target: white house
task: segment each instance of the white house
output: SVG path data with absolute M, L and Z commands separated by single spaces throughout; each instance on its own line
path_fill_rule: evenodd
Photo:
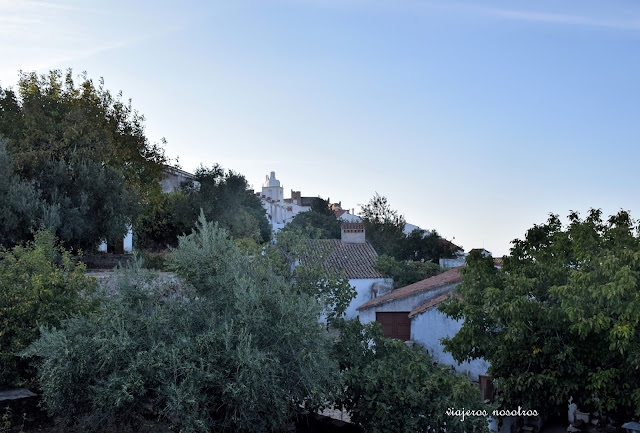
M 370 243 L 366 242 L 364 226 L 362 223 L 343 223 L 341 227 L 341 239 L 318 239 L 309 241 L 309 248 L 302 262 L 311 262 L 320 259 L 324 268 L 331 272 L 337 272 L 349 281 L 350 285 L 354 287 L 357 293 L 355 298 L 347 308 L 344 318 L 351 319 L 358 315 L 356 308 L 380 294 L 390 291 L 393 285 L 393 279 L 385 278 L 375 267 L 378 256 Z
M 475 360 L 458 364 L 449 353 L 445 352 L 440 340 L 444 337 L 450 337 L 456 334 L 462 326 L 462 321 L 455 321 L 437 310 L 437 306 L 449 297 L 454 295 L 455 287 L 461 283 L 460 266 L 435 276 L 392 291 L 381 296 L 374 298 L 357 308 L 361 322 L 366 323 L 377 321 L 381 323 L 385 336 L 413 342 L 418 345 L 425 347 L 437 362 L 453 366 L 456 370 L 468 373 L 472 381 L 479 381 L 480 376 L 485 376 L 489 365 L 485 360 Z

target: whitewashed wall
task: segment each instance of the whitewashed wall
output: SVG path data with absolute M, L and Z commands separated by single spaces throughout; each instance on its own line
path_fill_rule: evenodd
M 459 283 L 458 282 L 447 285 L 431 290 L 418 293 L 412 296 L 408 296 L 404 298 L 388 302 L 384 304 L 363 310 L 359 312 L 360 321 L 363 323 L 368 323 L 376 320 L 376 312 L 400 312 L 405 311 L 409 312 L 418 306 L 427 301 L 444 293 L 452 292 L 454 287 Z
M 454 336 L 461 328 L 463 321 L 457 321 L 450 318 L 437 310 L 437 307 L 433 307 L 414 317 L 411 323 L 411 339 L 417 344 L 425 347 L 438 363 L 454 366 L 458 372 L 464 371 L 469 373 L 471 380 L 478 381 L 478 375 L 485 375 L 489 366 L 488 362 L 484 360 L 474 360 L 470 362 L 457 363 L 450 353 L 444 351 L 444 348 L 440 342 L 441 338 Z
M 356 290 L 357 294 L 347 309 L 345 315 L 345 319 L 351 319 L 357 317 L 359 312 L 355 309 L 371 299 L 373 295 L 372 290 L 372 286 L 376 283 L 389 285 L 393 284 L 391 279 L 379 278 L 372 278 L 368 279 L 352 279 L 348 281 Z M 375 321 L 375 314 L 374 319 Z

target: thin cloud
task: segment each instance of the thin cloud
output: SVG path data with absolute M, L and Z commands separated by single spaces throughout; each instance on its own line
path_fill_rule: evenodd
M 525 11 L 494 8 L 485 8 L 452 1 L 408 0 L 399 1 L 395 0 L 371 0 L 367 1 L 361 0 L 280 0 L 281 2 L 293 5 L 360 11 L 369 11 L 373 10 L 402 12 L 427 13 L 435 10 L 466 14 L 477 14 L 514 20 L 556 24 L 594 27 L 624 30 L 640 30 L 640 20 L 627 20 L 594 18 L 585 16 L 529 11 Z
M 580 16 L 525 11 L 521 11 L 498 9 L 483 9 L 483 12 L 489 15 L 511 19 L 525 21 L 587 26 L 627 30 L 640 30 L 640 21 L 604 20 Z

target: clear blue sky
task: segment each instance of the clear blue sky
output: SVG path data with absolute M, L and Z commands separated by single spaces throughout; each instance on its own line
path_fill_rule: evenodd
M 147 133 L 151 141 L 168 140 L 166 151 L 188 170 L 217 162 L 243 174 L 258 189 L 266 174 L 274 170 L 285 188 L 342 201 L 344 207 L 357 209 L 378 191 L 412 223 L 437 231 L 467 249 L 483 246 L 498 255 L 507 253 L 512 239 L 523 236 L 528 227 L 545 221 L 550 212 L 566 216 L 569 211 L 601 207 L 606 215 L 623 208 L 640 218 L 639 180 L 640 134 L 640 3 L 632 0 L 515 1 L 395 0 L 249 0 L 198 2 L 105 2 L 0 0 L 0 86 L 15 86 L 19 69 L 45 72 L 53 68 L 87 71 L 94 80 L 104 76 L 106 88 L 132 99 L 134 107 L 146 116 Z

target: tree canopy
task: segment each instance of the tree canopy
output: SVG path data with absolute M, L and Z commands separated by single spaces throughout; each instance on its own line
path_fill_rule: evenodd
M 5 245 L 11 245 L 29 239 L 23 232 L 28 228 L 43 224 L 52 229 L 65 245 L 85 249 L 96 247 L 100 242 L 120 240 L 136 220 L 139 209 L 146 201 L 151 192 L 158 189 L 157 184 L 168 161 L 161 144 L 150 144 L 144 133 L 144 118 L 132 108 L 131 102 L 124 103 L 119 93 L 115 98 L 104 86 L 104 80 L 100 80 L 97 86 L 86 74 L 81 74 L 79 86 L 74 81 L 72 71 L 53 70 L 46 75 L 39 75 L 34 72 L 20 72 L 17 90 L 0 87 L 0 135 L 6 138 L 5 146 L 11 161 L 11 173 L 3 162 L 2 177 L 12 177 L 11 186 L 7 191 L 0 190 L 1 198 L 13 203 L 9 222 L 28 217 L 29 222 L 11 238 L 4 241 Z M 20 205 L 15 199 L 17 189 L 21 189 L 25 194 Z M 23 181 L 16 182 L 15 175 Z
M 139 245 L 144 248 L 159 249 L 177 245 L 178 237 L 189 232 L 197 221 L 202 210 L 207 219 L 216 222 L 236 239 L 242 239 L 258 245 L 271 239 L 271 228 L 260 200 L 249 187 L 245 177 L 231 170 L 226 171 L 220 165 L 216 164 L 210 168 L 202 166 L 195 171 L 195 182 L 186 182 L 176 191 L 166 194 L 158 190 L 150 196 L 147 207 L 143 209 L 136 232 Z
M 69 163 L 80 160 L 110 166 L 123 175 L 128 189 L 134 189 L 145 193 L 159 181 L 168 160 L 161 144 L 150 143 L 144 133 L 144 117 L 132 108 L 131 101 L 123 102 L 121 93 L 114 97 L 104 86 L 104 80 L 100 79 L 97 86 L 84 72 L 80 77 L 79 86 L 74 81 L 72 70 L 70 69 L 64 74 L 59 70 L 52 70 L 46 75 L 39 75 L 34 72 L 20 72 L 17 92 L 7 88 L 0 88 L 0 134 L 8 138 L 8 149 L 15 159 L 21 177 L 31 179 L 49 162 L 63 160 Z
M 501 270 L 496 269 L 491 258 L 477 253 L 470 255 L 459 288 L 462 300 L 455 299 L 440 308 L 455 319 L 465 319 L 461 331 L 443 343 L 457 360 L 484 358 L 491 363 L 489 372 L 497 381 L 497 388 L 505 406 L 521 405 L 540 410 L 551 410 L 565 407 L 570 396 L 581 408 L 596 410 L 614 417 L 640 415 L 640 242 L 637 223 L 624 210 L 603 222 L 600 210 L 591 210 L 583 220 L 573 211 L 569 216 L 569 226 L 563 227 L 557 215 L 551 215 L 546 224 L 536 225 L 528 230 L 523 240 L 514 240 L 510 256 L 505 256 Z
M 341 239 L 341 223 L 333 211 L 329 202 L 320 198 L 314 198 L 311 204 L 311 210 L 299 213 L 285 226 L 283 230 L 296 230 L 301 229 L 305 231 L 309 236 L 321 239 Z
M 398 260 L 427 261 L 438 263 L 440 258 L 453 257 L 460 248 L 444 239 L 435 231 L 429 231 L 417 228 L 405 235 L 406 219 L 396 210 L 392 209 L 386 197 L 376 194 L 367 204 L 361 206 L 362 210 L 361 215 L 365 225 L 366 237 L 379 255 L 387 255 Z
M 335 325 L 340 331 L 339 337 L 334 345 L 334 356 L 342 372 L 342 385 L 335 401 L 350 412 L 352 421 L 361 426 L 364 431 L 374 433 L 416 433 L 420 432 L 445 433 L 488 432 L 486 415 L 461 418 L 448 415 L 449 410 L 471 409 L 479 412 L 484 410 L 491 414 L 490 408 L 484 404 L 478 391 L 465 376 L 456 375 L 448 366 L 438 365 L 422 347 L 410 347 L 399 340 L 384 338 L 381 325 L 377 322 L 362 325 L 357 318 L 347 321 L 338 320 Z
M 177 431 L 190 432 L 235 431 L 241 432 L 290 430 L 295 417 L 302 409 L 317 410 L 334 390 L 338 380 L 338 371 L 330 356 L 331 341 L 319 321 L 320 306 L 314 298 L 291 287 L 290 283 L 263 266 L 252 265 L 251 258 L 242 254 L 225 230 L 201 217 L 196 230 L 191 234 L 180 238 L 179 246 L 171 253 L 171 265 L 181 283 L 169 281 L 135 266 L 122 272 L 114 282 L 116 294 L 105 299 L 94 314 L 69 318 L 56 329 L 43 330 L 42 337 L 29 348 L 27 355 L 37 355 L 44 406 L 59 423 L 86 431 Z

